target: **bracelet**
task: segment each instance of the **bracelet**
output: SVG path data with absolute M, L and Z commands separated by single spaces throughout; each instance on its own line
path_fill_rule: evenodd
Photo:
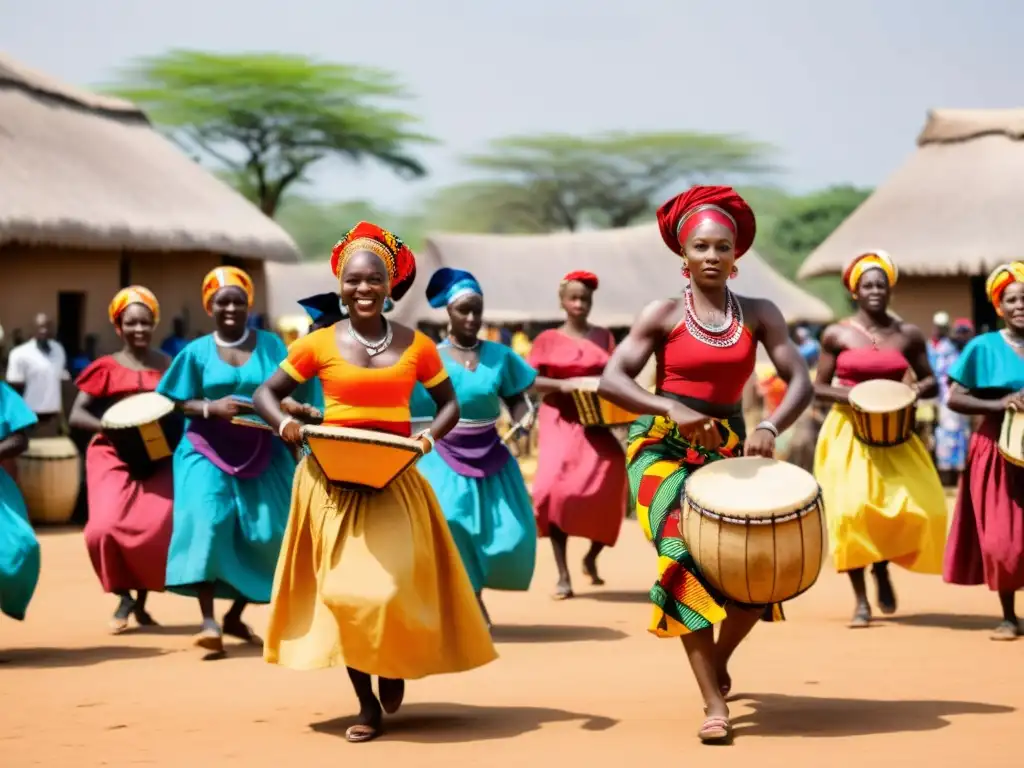
M 779 432 L 776 426 L 770 421 L 764 420 L 755 427 L 755 431 L 760 430 L 766 430 L 772 433 L 774 438 L 778 438 Z
M 435 443 L 435 439 L 429 429 L 427 429 L 420 433 L 419 437 L 424 438 L 428 441 L 431 447 L 431 450 L 433 450 Z
M 283 438 L 283 430 L 289 423 L 296 422 L 296 419 L 290 416 L 286 416 L 279 425 L 278 432 L 279 436 Z
M 203 400 L 203 406 L 202 413 L 204 419 L 209 419 L 209 408 L 210 404 L 209 400 Z

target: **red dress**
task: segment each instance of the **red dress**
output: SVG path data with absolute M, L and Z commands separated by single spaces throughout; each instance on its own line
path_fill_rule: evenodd
M 150 476 L 141 481 L 133 478 L 109 441 L 100 433 L 91 440 L 86 453 L 86 478 L 89 514 L 84 533 L 87 548 L 96 573 L 106 593 L 131 590 L 163 590 L 167 558 L 172 528 L 173 477 L 171 460 L 167 460 Z M 162 375 L 162 371 L 129 369 L 117 362 L 113 356 L 104 356 L 89 365 L 79 376 L 75 383 L 79 390 L 91 396 L 96 404 L 96 415 L 126 396 L 155 390 Z
M 579 422 L 570 395 L 553 393 L 545 397 L 539 409 L 539 434 L 538 463 L 533 485 L 533 499 L 539 534 L 547 537 L 552 523 L 568 535 L 585 538 L 611 547 L 616 543 L 626 510 L 627 490 L 625 454 L 617 438 L 608 429 L 584 428 Z M 534 340 L 528 361 L 540 376 L 556 379 L 600 376 L 615 345 L 609 330 L 594 328 L 589 339 L 577 339 L 555 329 L 544 331 Z

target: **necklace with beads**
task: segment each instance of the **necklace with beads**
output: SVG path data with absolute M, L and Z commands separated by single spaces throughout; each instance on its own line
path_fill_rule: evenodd
M 709 346 L 721 348 L 731 347 L 737 343 L 742 335 L 743 323 L 743 317 L 742 308 L 738 300 L 732 292 L 726 289 L 726 301 L 725 316 L 722 323 L 715 324 L 701 322 L 695 304 L 692 290 L 688 286 L 684 291 L 685 307 L 684 320 L 688 333 L 697 340 Z
M 217 331 L 214 331 L 213 336 L 216 345 L 223 348 L 235 348 L 240 346 L 246 342 L 250 335 L 250 330 L 247 326 L 242 334 L 236 341 L 227 341 L 221 338 Z
M 1024 350 L 1024 340 L 1017 337 L 1008 330 L 1004 328 L 1000 332 L 1006 342 L 1018 350 Z
M 383 337 L 376 341 L 369 340 L 356 331 L 350 321 L 347 328 L 349 335 L 366 350 L 369 357 L 375 357 L 381 354 L 389 348 L 393 340 L 393 330 L 391 324 L 386 318 L 382 318 L 385 332 Z
M 476 339 L 472 345 L 461 345 L 450 336 L 442 342 L 442 346 L 448 346 L 461 352 L 466 353 L 471 353 L 478 352 L 480 345 L 480 340 Z M 469 359 L 463 359 L 459 361 L 468 369 L 472 369 L 474 361 Z

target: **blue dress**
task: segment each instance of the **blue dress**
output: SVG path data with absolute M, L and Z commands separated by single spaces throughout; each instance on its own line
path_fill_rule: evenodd
M 4 469 L 0 466 L 0 612 L 17 620 L 23 620 L 39 579 L 41 561 L 39 544 L 29 520 L 23 498 L 17 486 Z M 37 418 L 20 397 L 8 384 L 0 381 L 0 441 L 37 423 Z
M 197 449 L 188 431 L 173 456 L 174 488 L 173 531 L 168 555 L 166 588 L 175 593 L 195 597 L 197 583 L 214 582 L 216 597 L 269 603 L 275 567 L 288 518 L 292 480 L 297 463 L 285 444 L 275 437 L 271 440 L 269 464 L 257 477 L 236 477 L 221 469 Z M 277 335 L 257 330 L 257 343 L 248 361 L 239 368 L 221 360 L 212 334 L 190 342 L 175 358 L 159 384 L 156 391 L 176 401 L 215 399 L 235 395 L 249 397 L 277 369 L 288 351 Z M 293 398 L 322 408 L 322 394 L 316 382 L 299 387 Z
M 516 460 L 499 441 L 500 459 L 497 471 L 484 477 L 468 477 L 456 470 L 444 456 L 443 446 L 423 457 L 416 466 L 435 491 L 474 589 L 528 590 L 535 566 L 537 533 L 531 500 Z M 447 354 L 445 343 L 440 345 L 441 357 L 452 381 L 461 411 L 460 428 L 496 423 L 501 411 L 501 398 L 513 397 L 531 387 L 537 374 L 523 359 L 505 345 L 481 340 L 478 367 L 471 371 Z M 419 384 L 412 395 L 411 408 L 414 420 L 429 419 L 436 413 L 436 407 L 428 392 Z

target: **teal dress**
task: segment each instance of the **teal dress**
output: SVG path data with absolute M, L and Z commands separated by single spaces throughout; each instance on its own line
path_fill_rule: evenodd
M 216 597 L 266 604 L 270 600 L 274 572 L 288 517 L 295 459 L 285 444 L 270 433 L 220 421 L 190 420 L 173 457 L 174 487 L 173 531 L 168 556 L 165 588 L 178 594 L 195 596 L 198 583 L 214 582 Z M 274 334 L 257 330 L 257 342 L 250 359 L 239 368 L 222 361 L 211 334 L 192 341 L 175 357 L 156 390 L 175 401 L 212 400 L 233 395 L 251 397 L 257 388 L 275 372 L 288 353 L 282 340 Z M 226 433 L 229 447 L 264 444 L 258 474 L 240 472 L 216 458 L 212 460 L 201 429 L 212 427 Z M 293 397 L 322 409 L 322 394 L 316 381 L 301 386 Z
M 440 345 L 441 356 L 454 388 L 461 410 L 459 426 L 418 462 L 417 467 L 435 491 L 474 589 L 528 590 L 535 566 L 537 534 L 531 499 L 517 463 L 497 434 L 496 422 L 501 412 L 501 399 L 516 396 L 532 386 L 536 373 L 523 359 L 506 346 L 482 340 L 479 350 L 479 365 L 472 372 L 447 354 L 447 344 Z M 418 384 L 410 401 L 413 418 L 418 421 L 433 418 L 437 408 L 428 392 Z
M 39 544 L 29 520 L 23 498 L 17 486 L 4 469 L 0 466 L 0 612 L 16 620 L 23 620 L 39 579 L 41 561 Z M 0 381 L 0 441 L 37 423 L 37 418 L 20 397 L 8 384 Z

